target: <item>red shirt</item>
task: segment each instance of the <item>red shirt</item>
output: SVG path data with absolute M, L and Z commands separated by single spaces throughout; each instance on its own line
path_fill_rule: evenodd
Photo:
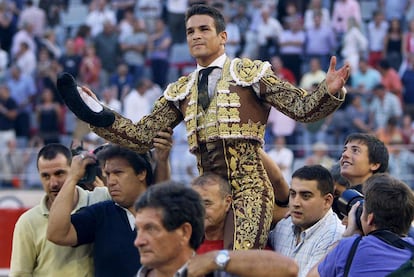
M 196 252 L 197 254 L 201 254 L 215 250 L 222 250 L 224 247 L 224 241 L 222 240 L 204 240 L 203 242 L 197 250 Z

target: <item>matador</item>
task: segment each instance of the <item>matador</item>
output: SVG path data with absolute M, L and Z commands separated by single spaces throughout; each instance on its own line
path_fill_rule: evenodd
M 225 232 L 231 230 L 231 240 L 224 243 L 225 247 L 235 249 L 249 249 L 265 247 L 272 219 L 274 200 L 273 190 L 258 153 L 264 142 L 264 131 L 271 106 L 297 121 L 310 122 L 319 120 L 334 112 L 343 102 L 345 97 L 344 83 L 349 76 L 349 65 L 335 71 L 336 60 L 333 56 L 325 81 L 321 82 L 315 91 L 309 92 L 281 80 L 275 75 L 268 62 L 237 58 L 230 60 L 223 51 L 226 35 L 224 28 L 218 27 L 217 20 L 222 20 L 214 8 L 196 5 L 187 12 L 186 24 L 187 28 L 187 41 L 192 55 L 196 58 L 198 66 L 195 71 L 168 86 L 161 97 L 157 100 L 151 113 L 135 124 L 96 101 L 96 96 L 85 87 L 79 88 L 71 75 L 65 73 L 60 75 L 57 82 L 58 90 L 68 107 L 82 120 L 88 123 L 96 134 L 112 142 L 142 153 L 152 148 L 152 142 L 159 131 L 169 127 L 174 128 L 184 119 L 190 151 L 196 156 L 199 173 L 213 172 L 222 176 L 231 184 L 233 195 L 233 226 L 225 226 Z M 208 66 L 216 67 L 210 79 L 215 83 L 211 92 L 209 105 L 205 110 L 199 105 L 197 84 L 200 69 Z M 219 49 L 214 55 L 202 54 L 199 45 L 210 39 L 205 33 L 206 26 L 218 37 Z

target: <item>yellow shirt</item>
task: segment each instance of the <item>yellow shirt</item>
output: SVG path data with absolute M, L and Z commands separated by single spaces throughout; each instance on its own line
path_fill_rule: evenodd
M 36 276 L 47 277 L 64 276 L 68 277 L 73 276 L 94 276 L 93 267 L 92 245 L 85 245 L 77 247 L 59 246 L 47 240 L 46 235 L 49 211 L 46 205 L 46 196 L 44 196 L 40 204 L 25 212 L 18 220 L 15 226 L 13 240 L 10 275 L 12 277 L 17 276 L 21 277 L 26 276 Z M 85 191 L 77 187 L 79 194 L 79 200 L 74 212 L 85 206 L 93 204 L 110 198 L 106 188 L 97 188 L 92 192 Z

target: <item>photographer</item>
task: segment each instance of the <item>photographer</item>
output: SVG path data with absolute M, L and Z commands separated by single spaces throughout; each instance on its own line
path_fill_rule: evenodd
M 77 246 L 94 243 L 93 257 L 94 257 L 95 276 L 132 276 L 139 268 L 139 254 L 133 243 L 136 233 L 133 221 L 135 212 L 133 206 L 135 200 L 153 183 L 153 177 L 151 165 L 147 157 L 116 145 L 108 145 L 98 153 L 98 157 L 104 161 L 104 171 L 107 178 L 107 186 L 112 199 L 85 208 L 71 215 L 72 204 L 71 197 L 77 184 L 84 174 L 84 164 L 95 164 L 95 157 L 88 153 L 82 154 L 74 157 L 69 175 L 51 208 L 47 233 L 47 238 L 58 245 L 67 246 Z
M 362 215 L 360 217 L 363 236 L 356 235 L 362 232 L 357 228 L 355 214 L 360 202 L 354 205 L 349 213 L 348 224 L 344 236 L 351 236 L 341 240 L 337 246 L 316 266 L 309 272 L 308 277 L 319 276 L 347 276 L 344 274 L 347 263 L 350 264 L 349 271 L 349 276 L 374 276 L 378 277 L 385 276 L 394 271 L 411 258 L 412 253 L 401 241 L 414 245 L 414 239 L 406 237 L 414 217 L 414 197 L 413 193 L 407 185 L 401 181 L 383 173 L 378 173 L 369 178 L 365 183 L 363 187 L 364 198 Z M 351 251 L 355 244 L 355 252 Z

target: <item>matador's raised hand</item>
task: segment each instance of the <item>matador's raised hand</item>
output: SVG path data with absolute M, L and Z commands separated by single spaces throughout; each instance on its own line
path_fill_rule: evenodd
M 92 91 L 85 87 L 79 87 L 71 74 L 64 72 L 58 76 L 57 85 L 58 92 L 70 110 L 80 119 L 85 122 L 97 127 L 106 127 L 111 125 L 115 119 L 115 115 L 111 110 L 100 103 Z
M 330 61 L 330 65 L 326 76 L 326 82 L 327 88 L 329 93 L 334 94 L 335 94 L 341 90 L 344 86 L 350 75 L 350 66 L 347 62 L 344 66 L 337 70 L 335 69 L 336 65 L 336 58 L 337 57 L 333 56 Z

